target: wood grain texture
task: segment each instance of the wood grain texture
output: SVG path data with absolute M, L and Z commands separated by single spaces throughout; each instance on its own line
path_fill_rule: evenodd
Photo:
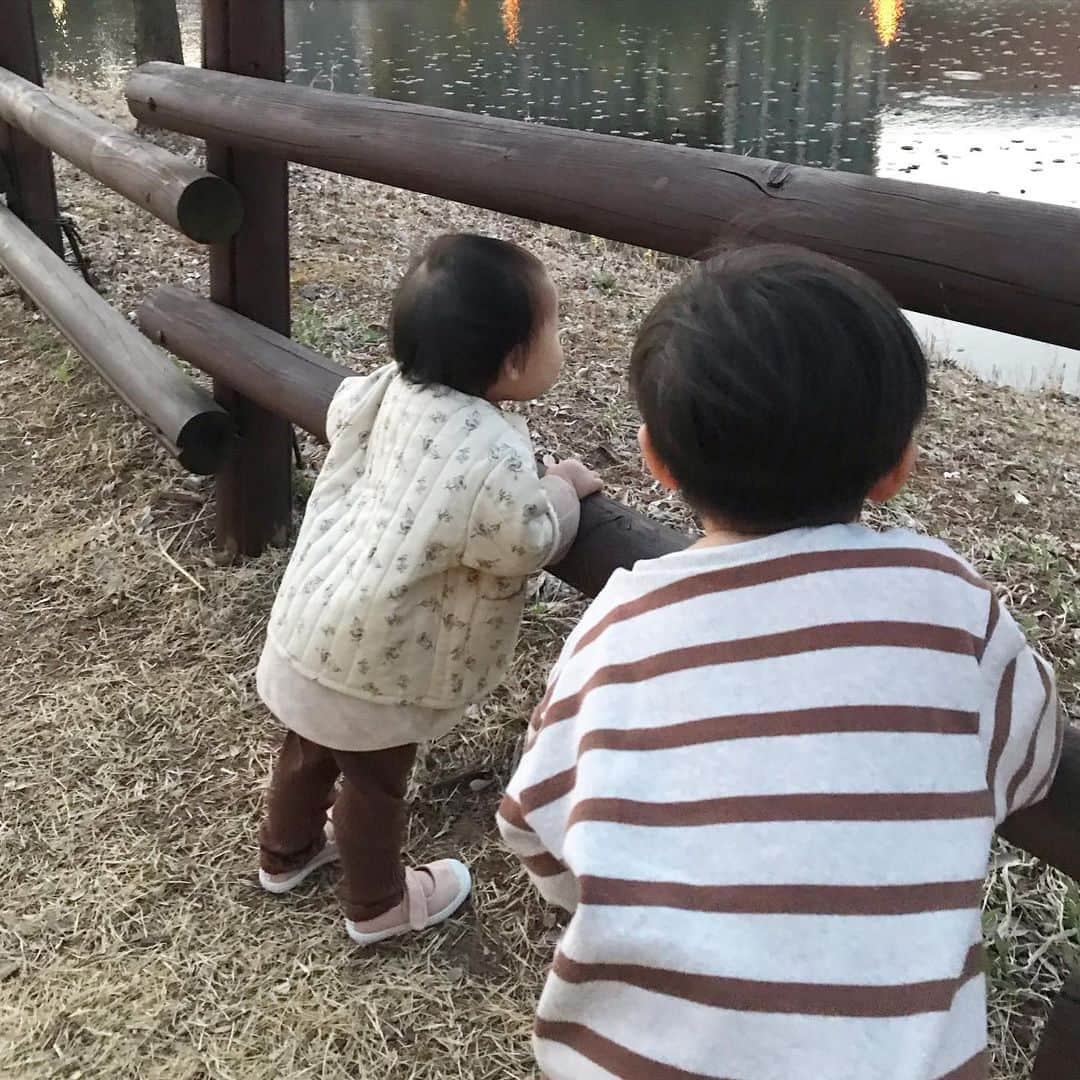
M 220 242 L 232 236 L 240 227 L 243 210 L 238 192 L 228 182 L 167 151 L 109 124 L 84 108 L 6 70 L 0 68 L 0 117 L 7 123 L 195 241 L 202 243 Z
M 0 207 L 0 264 L 81 355 L 188 470 L 199 473 L 213 473 L 228 455 L 234 427 L 228 414 L 120 314 L 101 298 L 90 286 L 10 211 Z
M 260 324 L 178 286 L 165 286 L 150 293 L 138 310 L 139 327 L 150 339 L 225 384 L 255 404 L 306 429 L 325 443 L 326 410 L 341 380 L 357 373 Z
M 290 303 L 287 164 L 284 160 L 231 146 L 219 140 L 207 140 L 207 162 L 210 170 L 230 181 L 239 192 L 244 206 L 244 223 L 229 241 L 211 248 L 211 295 L 214 300 L 286 336 L 290 331 Z M 217 476 L 216 530 L 219 546 L 234 555 L 255 556 L 268 546 L 286 542 L 292 514 L 292 425 L 238 392 L 227 381 L 215 381 L 215 396 L 233 415 L 239 432 L 235 452 Z M 256 84 L 284 78 L 284 20 L 282 0 L 203 0 L 203 46 L 205 67 L 250 76 Z

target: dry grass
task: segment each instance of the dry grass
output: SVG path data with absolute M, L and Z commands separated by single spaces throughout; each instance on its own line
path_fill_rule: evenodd
M 549 663 L 581 607 L 555 583 L 546 581 L 531 607 L 512 678 L 459 731 L 427 750 L 418 770 L 409 851 L 417 859 L 458 852 L 473 865 L 478 883 L 474 904 L 439 933 L 364 953 L 348 947 L 325 878 L 283 902 L 259 892 L 253 873 L 260 792 L 279 733 L 253 696 L 252 680 L 263 624 L 286 555 L 278 551 L 236 569 L 218 565 L 210 545 L 211 492 L 178 472 L 82 362 L 10 296 L 0 301 L 0 474 L 7 512 L 0 532 L 0 696 L 6 707 L 0 802 L 0 1077 L 217 1077 L 512 1078 L 530 1074 L 527 1028 L 557 927 L 496 843 L 491 818 L 512 749 Z M 470 227 L 523 240 L 549 263 L 563 292 L 570 370 L 557 392 L 529 411 L 541 451 L 578 453 L 604 471 L 612 493 L 685 525 L 683 512 L 642 481 L 633 448 L 634 418 L 622 380 L 633 327 L 678 268 L 664 259 L 374 186 L 295 170 L 294 255 L 296 334 L 361 367 L 383 356 L 386 297 L 410 252 L 435 231 Z M 1080 716 L 1080 597 L 1077 590 L 1080 423 L 1075 400 L 989 388 L 948 367 L 938 367 L 922 474 L 887 518 L 931 529 L 956 543 L 1001 587 L 1057 665 L 1069 710 Z M 991 1006 L 997 1077 L 1021 1080 L 1051 998 L 1067 967 L 1080 959 L 1080 896 L 1075 885 L 1002 846 L 990 878 L 986 914 L 993 979 Z M 116 198 L 62 169 L 64 199 L 78 218 L 106 295 L 126 312 L 159 280 L 204 286 L 204 256 Z M 300 488 L 309 484 L 320 451 L 306 442 Z

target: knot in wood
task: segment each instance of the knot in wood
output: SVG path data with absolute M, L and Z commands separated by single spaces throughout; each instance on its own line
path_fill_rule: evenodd
M 766 183 L 768 188 L 773 189 L 781 189 L 791 177 L 791 167 L 783 163 L 776 163 L 769 171 L 766 177 Z

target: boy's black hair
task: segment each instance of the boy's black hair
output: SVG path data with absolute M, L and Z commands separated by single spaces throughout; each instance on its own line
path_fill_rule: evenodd
M 410 267 L 395 293 L 391 314 L 391 345 L 403 377 L 418 384 L 444 384 L 465 393 L 482 396 L 497 379 L 508 355 L 517 347 L 529 344 L 548 316 L 552 301 L 546 294 L 544 265 L 533 255 L 513 243 L 473 234 L 449 234 L 437 237 Z
M 927 359 L 911 327 L 888 293 L 864 275 L 826 257 L 796 248 L 760 245 L 718 256 L 703 264 L 659 302 L 641 327 L 631 359 L 631 384 L 656 454 L 672 473 L 691 507 L 732 527 L 756 534 L 854 520 L 873 485 L 899 463 L 927 404 Z

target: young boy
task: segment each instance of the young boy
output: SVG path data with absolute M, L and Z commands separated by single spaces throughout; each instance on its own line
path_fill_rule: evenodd
M 808 252 L 769 246 L 714 259 L 659 302 L 640 331 L 630 375 L 643 420 L 640 440 L 647 468 L 666 489 L 678 489 L 703 520 L 705 537 L 691 548 L 615 574 L 568 641 L 530 726 L 530 742 L 500 811 L 500 827 L 546 898 L 573 912 L 539 1005 L 534 1046 L 548 1080 L 623 1078 L 658 1080 L 983 1080 L 988 1069 L 979 902 L 992 833 L 1008 814 L 1045 796 L 1057 767 L 1063 727 L 1050 672 L 979 576 L 944 544 L 900 529 L 879 534 L 857 523 L 865 500 L 884 501 L 902 489 L 915 459 L 913 434 L 926 404 L 927 361 L 895 302 L 863 275 Z

